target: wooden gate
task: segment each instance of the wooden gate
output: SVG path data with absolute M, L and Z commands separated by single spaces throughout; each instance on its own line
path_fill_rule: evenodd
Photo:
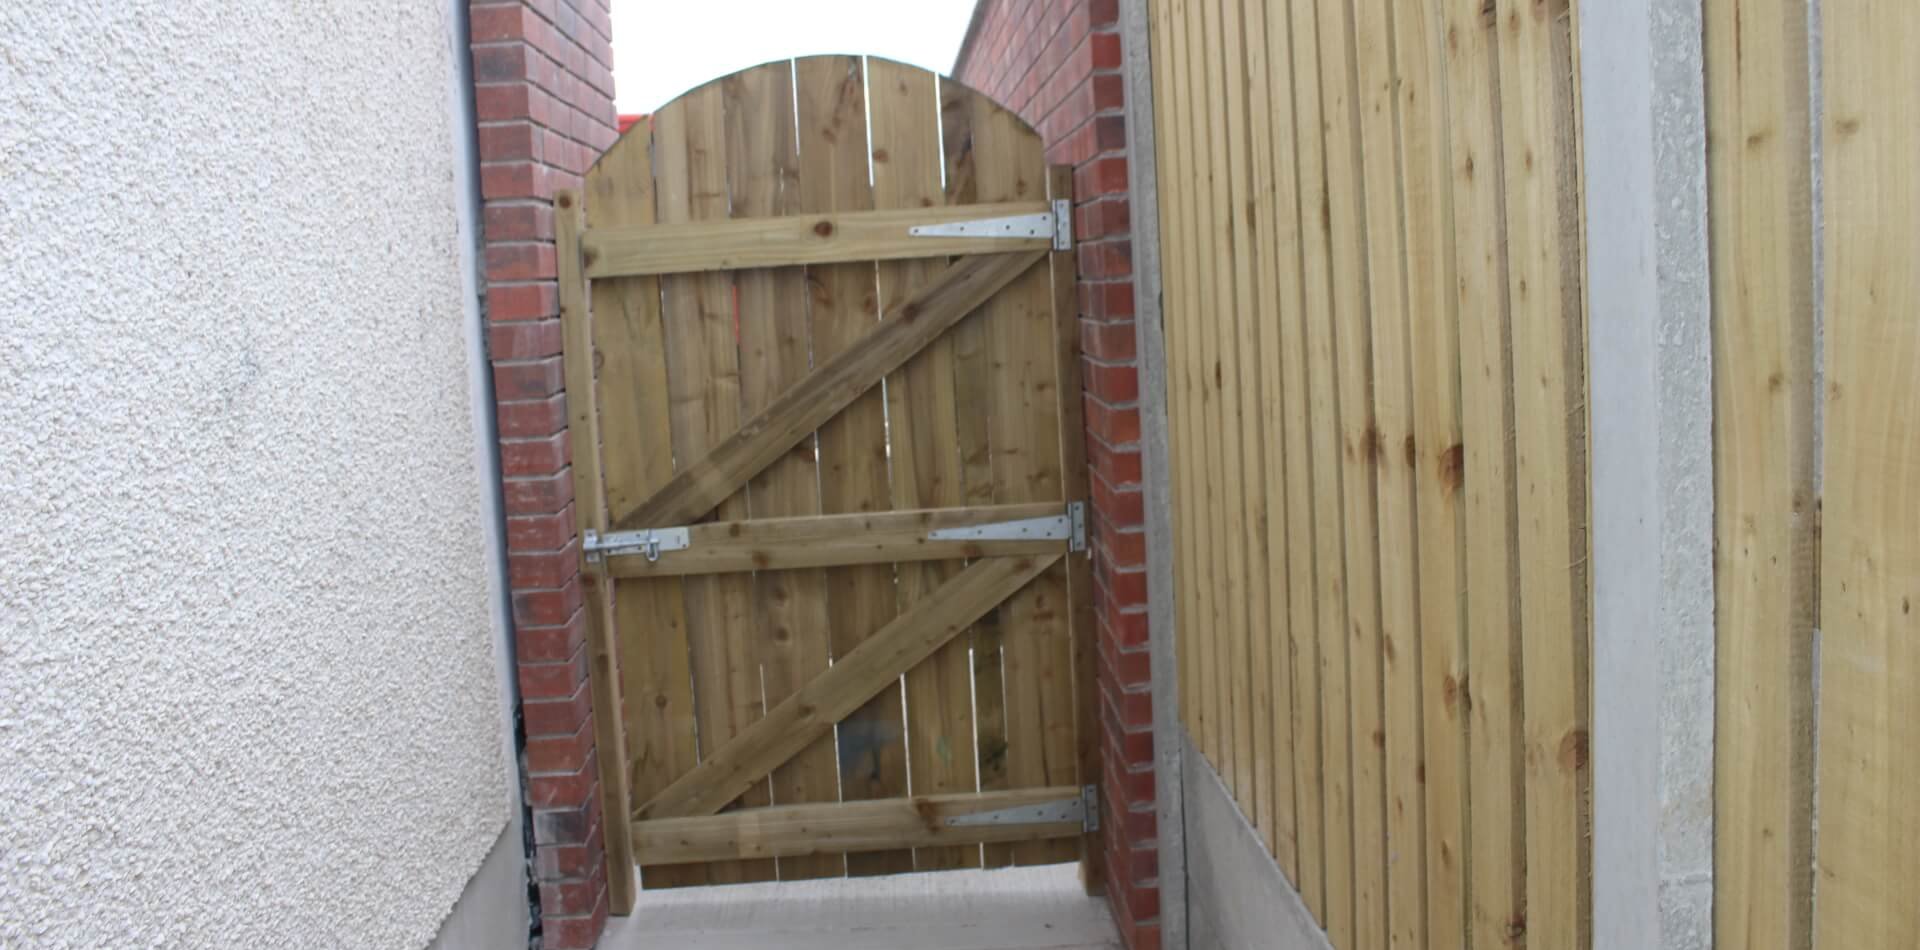
M 1099 774 L 1083 500 L 1086 495 L 1072 254 L 1059 237 L 1071 175 L 1045 166 L 1038 135 L 985 97 L 919 69 L 859 56 L 776 61 L 689 91 L 618 141 L 587 175 L 584 195 L 559 195 L 556 222 L 576 505 L 583 533 L 596 727 L 606 814 L 607 840 L 615 912 L 630 906 L 635 863 L 651 887 L 1082 860 L 1090 888 L 1100 884 L 1092 787 Z

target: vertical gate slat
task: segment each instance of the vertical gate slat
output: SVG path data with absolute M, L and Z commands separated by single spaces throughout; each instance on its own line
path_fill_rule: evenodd
M 722 79 L 726 128 L 726 166 L 733 218 L 766 218 L 800 212 L 792 63 L 782 60 Z M 797 267 L 736 272 L 743 410 L 748 418 L 770 407 L 787 388 L 805 377 L 811 368 L 805 271 Z M 827 579 L 825 570 L 761 571 L 753 575 L 752 621 L 767 707 L 772 708 L 829 666 Z M 748 494 L 753 518 L 796 517 L 822 513 L 814 445 L 810 438 L 775 462 L 749 483 Z M 839 801 L 835 746 L 830 736 L 810 746 L 773 772 L 772 797 L 777 805 Z M 846 869 L 842 855 L 830 854 L 779 858 L 781 880 L 842 876 Z
M 993 502 L 999 504 L 1064 500 L 1060 464 L 1050 277 L 1046 269 L 1038 267 L 1017 280 L 981 309 L 987 332 Z M 1072 689 L 1065 689 L 1073 671 L 1065 565 L 1059 563 L 1003 604 L 999 612 L 1008 634 L 1002 645 L 1007 734 L 1006 763 L 1008 781 L 1016 788 L 1073 783 L 1077 770 Z M 977 197 L 986 202 L 1032 201 L 1046 195 L 1046 172 L 1039 138 L 1014 115 L 979 95 L 968 96 Z M 1064 840 L 1015 844 L 1014 862 L 1025 865 L 1073 860 L 1078 854 L 1077 842 Z
M 983 308 L 957 325 L 949 335 L 953 345 L 956 417 L 964 487 L 968 505 L 995 503 L 992 461 L 992 433 L 986 408 L 990 403 L 992 382 L 988 367 L 987 310 Z M 1001 611 L 995 609 L 975 624 L 971 634 L 972 672 L 978 782 L 981 790 L 1010 789 L 1007 770 L 1008 741 L 1003 668 Z M 947 205 L 982 204 L 974 145 L 977 94 L 956 83 L 941 84 L 942 145 Z M 1012 844 L 991 844 L 983 846 L 982 859 L 985 867 L 1000 867 L 1012 864 Z
M 864 65 L 857 57 L 811 57 L 797 62 L 798 119 L 800 131 L 801 209 L 810 212 L 871 210 L 874 206 L 869 164 Z M 819 431 L 823 512 L 830 514 L 886 509 L 891 506 L 884 399 L 878 388 L 862 396 Z M 842 798 L 852 800 L 900 797 L 907 792 L 904 725 L 898 685 L 884 691 L 839 725 L 839 749 Z M 878 317 L 876 267 L 872 262 L 809 267 L 808 278 L 812 301 L 810 325 L 816 362 L 829 359 L 871 332 Z M 898 608 L 891 565 L 867 565 L 829 569 L 833 653 L 842 657 L 896 615 Z M 847 865 L 851 874 L 876 874 L 912 869 L 911 851 L 850 854 Z
M 591 285 L 596 359 L 601 362 L 598 386 L 606 492 L 610 519 L 617 521 L 673 476 L 673 461 L 667 392 L 667 363 L 658 278 L 643 277 L 596 281 Z M 634 803 L 645 801 L 697 764 L 696 731 L 683 588 L 679 579 L 631 579 L 615 583 L 615 623 L 618 639 L 631 788 Z M 618 142 L 586 175 L 588 226 L 613 227 L 652 224 L 656 218 L 651 136 L 643 129 Z M 644 887 L 705 883 L 706 875 L 700 867 L 643 868 Z M 625 823 L 628 816 L 607 816 L 607 820 Z
M 739 428 L 740 419 L 740 379 L 732 278 L 723 272 L 664 277 L 663 289 L 674 455 L 681 465 L 697 459 Z M 703 756 L 761 717 L 765 710 L 749 610 L 753 590 L 746 575 L 722 575 L 684 580 L 697 714 Z M 722 91 L 719 83 L 709 83 L 672 102 L 654 117 L 658 218 L 663 224 L 720 218 L 728 216 Z M 714 883 L 771 880 L 776 873 L 773 860 L 717 862 L 706 867 Z M 741 520 L 749 515 L 745 493 L 738 493 L 717 506 L 719 520 Z M 742 806 L 761 806 L 770 802 L 765 782 L 739 800 Z
M 966 499 L 957 416 L 954 347 L 951 334 L 936 341 L 887 380 L 893 507 L 904 510 L 964 506 Z M 932 73 L 917 68 L 870 57 L 867 68 L 876 209 L 925 207 L 942 203 L 938 80 Z M 956 637 L 905 677 L 910 788 L 915 796 L 975 791 L 977 779 L 968 637 Z M 907 296 L 937 271 L 938 261 L 883 262 L 878 273 L 881 311 Z M 951 562 L 930 562 L 899 567 L 897 596 L 904 612 L 958 571 Z M 980 849 L 976 847 L 917 848 L 914 858 L 916 870 L 980 866 Z

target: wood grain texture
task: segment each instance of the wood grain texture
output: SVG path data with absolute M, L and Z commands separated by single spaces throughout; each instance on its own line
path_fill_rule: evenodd
M 886 380 L 892 455 L 893 507 L 904 510 L 927 507 L 959 508 L 968 503 L 958 421 L 958 386 L 952 334 L 935 341 Z M 868 85 L 875 207 L 930 210 L 943 205 L 938 78 L 927 71 L 876 58 L 868 58 Z M 905 677 L 910 787 L 916 796 L 974 790 L 979 762 L 974 747 L 969 637 L 957 637 Z M 880 264 L 879 291 L 883 310 L 932 279 L 941 264 L 938 260 Z M 959 569 L 959 563 L 928 563 L 899 569 L 898 593 L 901 609 L 908 609 Z M 923 870 L 979 866 L 979 847 L 916 848 L 914 866 Z M 975 213 L 963 205 L 956 213 Z
M 1308 363 L 1315 549 L 1318 585 L 1314 592 L 1320 668 L 1323 819 L 1325 823 L 1322 898 L 1317 905 L 1308 891 L 1309 906 L 1329 932 L 1351 933 L 1353 909 L 1353 820 L 1347 618 L 1345 546 L 1340 455 L 1342 449 L 1332 322 L 1334 307 L 1330 197 L 1327 174 L 1328 158 L 1321 139 L 1325 120 L 1321 88 L 1321 19 L 1315 0 L 1292 0 L 1296 127 L 1303 141 L 1298 151 L 1306 296 L 1304 348 Z
M 1585 301 L 1579 264 L 1581 164 L 1574 133 L 1577 121 L 1567 1 L 1502 0 L 1497 6 L 1506 179 L 1513 365 L 1525 726 L 1527 933 L 1534 944 L 1579 950 L 1590 944 L 1589 650 L 1586 522 Z
M 675 462 L 700 458 L 740 434 L 742 399 L 732 274 L 673 275 L 662 280 L 665 345 L 670 357 L 667 378 Z M 702 758 L 755 723 L 764 713 L 764 696 L 752 616 L 752 587 L 748 576 L 691 577 L 683 581 L 696 713 Z M 723 84 L 716 81 L 697 88 L 661 110 L 654 116 L 658 220 L 667 223 L 726 218 L 729 214 Z M 670 522 L 677 525 L 716 509 L 721 520 L 742 520 L 749 515 L 745 481 L 763 465 L 714 491 L 696 515 Z M 707 870 L 715 884 L 774 879 L 777 872 L 772 860 L 713 864 Z M 737 789 L 743 808 L 770 804 L 771 788 L 763 772 L 758 782 Z M 676 482 L 690 473 L 682 467 Z
M 989 313 L 982 311 L 957 324 L 950 333 L 954 355 L 956 423 L 965 496 L 970 504 L 993 504 L 995 499 L 989 412 L 983 410 L 991 405 L 993 383 L 988 369 L 992 356 L 988 343 Z M 970 635 L 978 787 L 985 791 L 1010 788 L 1007 772 L 1007 727 L 1001 617 L 997 610 L 982 617 Z M 940 87 L 945 199 L 950 206 L 982 202 L 978 166 L 984 159 L 975 153 L 974 128 L 985 108 L 977 95 L 959 84 L 942 81 Z M 1003 867 L 1012 864 L 1011 845 L 986 845 L 980 853 L 985 867 Z
M 1380 745 L 1384 755 L 1385 925 L 1390 946 L 1423 947 L 1428 943 L 1426 924 L 1424 761 L 1420 698 L 1422 635 L 1419 619 L 1414 471 L 1418 450 L 1414 432 L 1415 394 L 1412 388 L 1406 214 L 1402 192 L 1403 141 L 1396 25 L 1390 0 L 1354 0 L 1355 65 L 1367 232 L 1366 274 L 1370 307 L 1370 345 L 1377 529 L 1378 662 L 1383 697 Z
M 1049 269 L 1036 267 L 982 308 L 986 332 L 991 483 L 995 504 L 1064 500 L 1052 287 Z M 1074 667 L 1066 564 L 1060 563 L 1040 576 L 1033 586 L 1009 598 L 999 615 L 1007 634 L 1002 643 L 1007 779 L 1014 788 L 1071 783 L 1078 770 L 1073 691 L 1057 687 L 1071 679 Z M 1046 196 L 1047 172 L 1039 137 L 1015 115 L 979 95 L 968 99 L 974 174 L 979 199 L 1001 203 Z M 1039 842 L 1018 844 L 1012 850 L 1014 863 L 1024 865 L 1067 862 L 1079 858 L 1077 842 Z
M 1814 380 L 1809 41 L 1805 5 L 1771 0 L 1713 0 L 1705 5 L 1709 187 L 1713 315 L 1716 706 L 1714 729 L 1714 931 L 1719 946 L 1807 950 L 1812 941 Z
M 1323 774 L 1320 754 L 1322 705 L 1316 606 L 1319 580 L 1314 531 L 1315 506 L 1306 341 L 1307 247 L 1299 151 L 1303 135 L 1297 123 L 1294 26 L 1290 8 L 1276 3 L 1266 10 L 1264 45 L 1269 54 L 1267 92 L 1272 117 L 1268 142 L 1274 197 L 1272 245 L 1278 266 L 1275 317 L 1269 345 L 1278 344 L 1283 412 L 1278 423 L 1280 438 L 1269 440 L 1269 452 L 1279 450 L 1284 469 L 1287 627 L 1286 649 L 1292 677 L 1292 760 L 1297 866 L 1289 875 L 1312 908 L 1324 890 Z
M 603 530 L 606 523 L 602 466 L 598 457 L 600 438 L 595 386 L 592 323 L 587 301 L 587 283 L 581 271 L 579 238 L 582 222 L 579 194 L 566 190 L 555 197 L 556 254 L 563 339 L 563 360 L 568 396 L 569 436 L 583 440 L 585 463 L 572 466 L 577 530 Z M 582 577 L 594 734 L 603 815 L 625 815 L 631 808 L 624 726 L 619 704 L 620 673 L 609 589 L 587 577 Z M 638 887 L 631 841 L 612 821 L 603 825 L 606 853 L 608 906 L 611 914 L 630 914 Z
M 779 61 L 721 79 L 725 113 L 725 152 L 732 221 L 711 224 L 746 225 L 777 221 L 801 211 L 792 65 Z M 733 275 L 736 297 L 742 412 L 750 416 L 770 410 L 783 393 L 806 377 L 811 364 L 806 273 L 798 267 L 744 270 Z M 816 570 L 770 570 L 751 563 L 727 573 L 751 574 L 751 611 L 764 703 L 777 704 L 831 664 L 830 612 L 825 571 Z M 804 518 L 821 514 L 818 466 L 810 442 L 804 441 L 749 481 L 746 492 L 753 521 L 727 523 L 743 533 L 767 519 Z M 835 744 L 824 740 L 807 747 L 771 774 L 772 801 L 783 805 L 840 800 Z M 843 876 L 846 862 L 837 855 L 812 854 L 783 857 L 778 863 L 780 880 Z M 714 544 L 698 544 L 688 553 L 713 551 Z M 643 558 L 619 558 L 626 564 L 650 564 Z M 695 528 L 711 537 L 714 525 Z
M 1439 9 L 1421 0 L 1394 0 L 1393 12 L 1401 107 L 1402 183 L 1414 431 L 1411 448 L 1417 529 L 1418 622 L 1420 627 L 1419 698 L 1424 741 L 1426 946 L 1459 950 L 1466 941 L 1466 856 L 1471 775 L 1467 765 L 1467 714 L 1459 695 L 1467 674 L 1464 522 L 1461 517 L 1463 450 L 1461 428 L 1458 267 L 1455 256 L 1445 28 Z
M 673 476 L 664 322 L 659 279 L 644 277 L 591 281 L 594 351 L 601 364 L 597 390 L 602 441 L 600 454 L 609 520 L 616 520 Z M 622 677 L 623 712 L 629 741 L 627 767 L 633 801 L 646 800 L 697 763 L 696 732 L 684 594 L 679 580 L 616 581 L 612 589 Z M 640 225 L 656 219 L 650 127 L 620 139 L 586 175 L 586 212 L 589 226 Z M 700 884 L 708 879 L 704 868 L 643 868 L 645 887 Z
M 1265 3 L 1244 2 L 1241 35 L 1245 38 L 1246 138 L 1250 213 L 1247 236 L 1254 279 L 1254 309 L 1248 316 L 1257 334 L 1257 343 L 1245 356 L 1257 369 L 1256 403 L 1261 452 L 1250 454 L 1251 480 L 1267 508 L 1263 524 L 1255 525 L 1264 562 L 1255 579 L 1262 592 L 1263 612 L 1256 615 L 1253 668 L 1263 735 L 1271 756 L 1260 770 L 1262 795 L 1270 810 L 1262 829 L 1269 850 L 1289 880 L 1297 878 L 1298 844 L 1291 615 L 1288 585 L 1288 528 L 1295 513 L 1288 508 L 1283 400 L 1283 356 L 1280 325 L 1287 315 L 1280 304 L 1282 270 L 1291 268 L 1290 280 L 1297 282 L 1298 246 L 1293 224 L 1294 182 L 1289 174 L 1283 190 L 1273 146 L 1275 111 L 1269 78 L 1274 71 Z M 1291 123 L 1291 102 L 1279 120 Z M 1283 237 L 1280 222 L 1283 206 L 1288 221 Z
M 1028 202 L 955 208 L 914 206 L 870 211 L 828 211 L 779 217 L 765 216 L 723 221 L 697 221 L 678 225 L 586 231 L 582 239 L 589 278 L 616 277 L 916 259 L 1051 249 L 1051 236 L 1013 238 L 912 235 L 911 228 L 924 225 L 940 225 L 1049 214 L 1052 208 L 1044 203 Z
M 614 577 L 665 577 L 760 571 L 776 572 L 864 564 L 912 563 L 1055 553 L 1065 549 L 1066 541 L 1039 539 L 931 539 L 931 532 L 1016 521 L 1064 517 L 1064 506 L 1055 502 L 1017 505 L 941 508 L 805 517 L 773 517 L 736 522 L 709 522 L 688 527 L 689 548 L 661 553 L 658 561 L 649 561 L 642 553 L 613 555 L 606 559 L 606 571 Z
M 1526 831 L 1522 787 L 1517 537 L 1505 221 L 1503 213 L 1502 149 L 1499 134 L 1500 89 L 1492 26 L 1476 8 L 1463 3 L 1446 7 L 1447 53 L 1460 324 L 1468 625 L 1468 675 L 1454 697 L 1469 715 L 1471 788 L 1469 849 L 1469 945 L 1475 949 L 1508 947 L 1526 935 L 1524 856 Z
M 1913 794 L 1920 780 L 1920 564 L 1920 375 L 1919 276 L 1913 265 L 1920 246 L 1920 186 L 1912 171 L 1920 135 L 1911 91 L 1920 88 L 1920 62 L 1912 56 L 1911 39 L 1920 33 L 1920 7 L 1907 3 L 1846 0 L 1823 5 L 1826 256 L 1826 360 L 1819 622 L 1821 626 L 1816 948 L 1893 947 L 1920 945 L 1920 814 Z
M 873 207 L 868 136 L 865 64 L 859 57 L 809 57 L 794 64 L 801 157 L 799 176 L 802 210 L 809 212 L 867 212 Z M 876 386 L 852 401 L 818 430 L 821 507 L 828 514 L 885 510 L 892 507 L 884 394 Z M 841 795 L 845 801 L 901 797 L 907 793 L 905 733 L 900 687 L 896 684 L 880 692 L 838 726 Z M 815 358 L 823 362 L 860 345 L 881 318 L 873 261 L 808 267 L 811 342 Z M 899 613 L 891 565 L 857 565 L 828 571 L 833 655 L 843 657 Z M 903 871 L 912 869 L 911 852 L 895 851 L 849 857 L 849 873 L 860 875 Z
M 799 857 L 911 849 L 949 849 L 954 846 L 1069 838 L 1081 834 L 1081 820 L 1015 821 L 951 824 L 947 822 L 1001 810 L 1049 806 L 1081 800 L 1077 785 L 979 794 L 960 794 L 875 800 L 831 805 L 798 805 L 736 811 L 712 816 L 634 821 L 629 832 L 642 859 L 660 865 L 749 858 L 780 858 L 783 863 Z
M 944 643 L 1058 562 L 1059 555 L 1041 558 L 990 559 L 977 562 L 878 631 L 761 718 L 703 756 L 701 764 L 638 809 L 639 819 L 710 816 L 755 784 L 799 750 L 831 732 L 837 722 L 866 703 Z
M 874 386 L 907 359 L 1044 258 L 1040 253 L 970 257 L 950 266 L 873 329 L 859 343 L 818 364 L 804 380 L 787 390 L 773 408 L 756 416 L 678 472 L 671 481 L 615 522 L 619 530 L 679 525 L 702 519 L 730 494 Z M 674 282 L 710 280 L 710 277 L 666 277 L 670 291 Z

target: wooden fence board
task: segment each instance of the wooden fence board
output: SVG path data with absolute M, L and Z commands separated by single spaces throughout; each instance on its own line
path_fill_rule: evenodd
M 1234 559 L 1241 565 L 1239 595 L 1231 599 L 1235 619 L 1230 654 L 1234 719 L 1233 760 L 1240 762 L 1240 799 L 1255 828 L 1270 832 L 1272 824 L 1270 789 L 1272 783 L 1270 689 L 1265 686 L 1267 663 L 1264 629 L 1267 622 L 1264 524 L 1268 518 L 1264 480 L 1260 473 L 1264 451 L 1260 404 L 1257 286 L 1252 252 L 1221 255 L 1231 266 L 1232 292 L 1220 329 L 1225 357 L 1226 440 L 1228 444 L 1227 499 L 1250 528 L 1227 534 Z M 1253 196 L 1248 161 L 1247 84 L 1244 35 L 1240 3 L 1220 3 L 1219 27 L 1223 41 L 1219 66 L 1224 84 L 1224 120 L 1217 128 L 1226 138 L 1226 147 L 1216 160 L 1226 175 L 1229 214 L 1221 216 L 1219 247 L 1251 249 Z
M 992 504 L 995 498 L 990 415 L 979 408 L 991 405 L 993 380 L 989 373 L 988 316 L 983 311 L 958 324 L 950 334 L 954 351 L 956 406 L 972 408 L 958 413 L 957 425 L 965 491 L 969 504 Z M 1006 717 L 1002 633 L 999 611 L 984 615 L 970 634 L 978 784 L 983 791 L 1010 788 L 1007 770 L 1008 730 Z M 954 82 L 940 84 L 946 202 L 951 206 L 982 202 L 974 130 L 982 110 L 974 95 Z M 1013 859 L 1011 845 L 990 843 L 981 850 L 984 867 L 1009 866 Z
M 1350 800 L 1353 834 L 1353 915 L 1349 922 L 1335 916 L 1328 929 L 1341 924 L 1341 946 L 1382 946 L 1386 944 L 1384 731 L 1382 701 L 1375 475 L 1382 437 L 1373 417 L 1369 290 L 1366 278 L 1366 193 L 1363 144 L 1359 137 L 1360 107 L 1356 101 L 1355 32 L 1349 0 L 1321 0 L 1319 21 L 1333 281 L 1332 328 L 1345 538 L 1351 777 Z
M 583 464 L 572 466 L 577 527 L 582 531 L 606 529 L 606 517 L 594 368 L 592 328 L 578 242 L 582 224 L 579 194 L 569 191 L 555 195 L 555 217 L 558 294 L 565 343 L 563 360 L 568 397 L 570 437 L 581 440 Z M 631 808 L 624 724 L 619 707 L 620 672 L 612 613 L 613 606 L 607 586 L 591 576 L 582 578 L 597 767 L 603 815 L 627 815 Z M 607 894 L 610 913 L 630 914 L 638 886 L 631 840 L 614 820 L 603 824 L 608 869 Z
M 1462 467 L 1458 269 L 1454 256 L 1453 203 L 1445 63 L 1446 35 L 1439 9 L 1421 0 L 1394 0 L 1393 12 L 1402 115 L 1401 135 L 1411 375 L 1414 396 L 1413 477 L 1417 520 L 1421 723 L 1424 739 L 1426 946 L 1461 950 L 1466 940 L 1466 866 L 1470 774 L 1467 764 L 1467 715 L 1458 695 L 1467 675 L 1464 525 L 1461 516 Z
M 771 221 L 800 212 L 799 166 L 794 125 L 792 67 L 782 61 L 728 76 L 721 82 L 725 113 L 725 154 L 732 223 Z M 737 296 L 742 412 L 750 418 L 776 405 L 781 395 L 810 371 L 806 276 L 800 268 L 744 270 L 733 276 Z M 778 704 L 829 665 L 827 579 L 821 570 L 762 570 L 752 575 L 752 615 L 765 704 Z M 821 514 L 820 480 L 810 441 L 798 451 L 786 452 L 748 483 L 747 493 L 753 519 L 815 516 Z M 820 740 L 772 772 L 772 801 L 781 805 L 840 801 L 834 743 Z M 780 858 L 778 871 L 782 880 L 836 877 L 846 873 L 841 856 L 814 854 Z
M 892 498 L 895 509 L 960 508 L 967 503 L 960 444 L 953 338 L 946 336 L 934 342 L 886 380 L 892 452 Z M 867 60 L 875 205 L 882 209 L 931 209 L 943 203 L 938 79 L 926 71 L 876 58 Z M 978 762 L 974 742 L 969 637 L 950 642 L 905 677 L 910 787 L 916 796 L 973 791 L 977 781 Z M 882 263 L 879 273 L 879 293 L 883 310 L 925 284 L 935 274 L 936 262 Z M 930 563 L 898 569 L 899 608 L 906 611 L 957 571 L 957 564 Z M 918 848 L 913 856 L 916 870 L 979 866 L 979 847 Z M 974 209 L 964 206 L 950 210 L 972 214 Z
M 1399 65 L 1396 61 L 1397 26 L 1389 0 L 1354 0 L 1355 64 L 1366 219 L 1366 275 L 1371 318 L 1370 335 L 1374 448 L 1370 452 L 1376 489 L 1378 634 L 1377 661 L 1381 672 L 1385 867 L 1384 921 L 1389 945 L 1413 947 L 1427 946 L 1426 915 L 1423 745 L 1419 682 L 1422 645 L 1417 599 L 1414 469 L 1418 449 L 1414 432 L 1415 394 L 1412 388 L 1405 221 Z
M 994 502 L 1002 504 L 1064 499 L 1061 464 L 1051 280 L 1047 269 L 1035 268 L 987 305 L 992 463 Z M 1078 749 L 1072 730 L 1077 715 L 1072 692 L 1051 687 L 1070 680 L 1074 667 L 1066 564 L 1057 564 L 1001 607 L 1001 624 L 1022 630 L 1020 636 L 1006 638 L 1002 646 L 1007 732 L 1007 776 L 1015 787 L 1067 784 L 1078 774 Z M 1003 202 L 1045 197 L 1047 185 L 1040 139 L 1013 114 L 983 99 L 976 99 L 972 128 L 976 180 L 981 198 Z M 1016 844 L 1012 856 L 1019 865 L 1054 863 L 1078 858 L 1077 841 L 1047 841 Z
M 609 519 L 616 521 L 673 477 L 670 427 L 665 337 L 659 279 L 644 277 L 592 282 L 594 354 L 601 362 L 598 402 L 603 445 L 600 453 Z M 684 592 L 680 580 L 616 580 L 612 589 L 622 676 L 621 684 L 632 801 L 644 801 L 697 763 L 696 727 Z M 586 175 L 586 211 L 590 227 L 640 225 L 656 220 L 652 140 L 643 130 L 618 141 Z M 643 868 L 643 883 L 648 887 L 703 884 L 708 880 L 705 867 Z
M 1267 764 L 1256 768 L 1270 816 L 1261 830 L 1278 864 L 1290 880 L 1297 877 L 1297 809 L 1295 803 L 1294 697 L 1288 586 L 1288 527 L 1294 513 L 1287 508 L 1283 368 L 1280 325 L 1285 315 L 1280 303 L 1282 259 L 1298 271 L 1297 236 L 1293 228 L 1293 180 L 1287 180 L 1283 199 L 1277 179 L 1279 167 L 1273 147 L 1275 112 L 1269 79 L 1273 71 L 1265 3 L 1243 3 L 1244 73 L 1248 90 L 1246 142 L 1249 163 L 1250 229 L 1244 236 L 1250 248 L 1263 249 L 1254 259 L 1255 304 L 1250 316 L 1258 335 L 1257 345 L 1245 357 L 1258 369 L 1255 422 L 1260 432 L 1260 453 L 1249 455 L 1253 488 L 1266 507 L 1258 539 L 1265 560 L 1254 581 L 1261 592 L 1264 611 L 1256 614 L 1254 673 L 1263 736 L 1271 751 Z M 1282 204 L 1289 213 L 1284 238 L 1278 221 Z
M 865 66 L 859 57 L 810 57 L 795 64 L 801 159 L 799 173 L 802 209 L 809 212 L 868 211 L 874 206 L 869 161 Z M 822 509 L 829 514 L 881 510 L 891 506 L 884 395 L 875 388 L 857 398 L 818 431 Z M 900 798 L 908 792 L 902 694 L 897 684 L 881 691 L 838 726 L 841 793 L 844 800 Z M 828 360 L 857 346 L 880 319 L 873 262 L 811 266 L 806 273 L 811 297 L 809 325 L 815 359 Z M 845 656 L 899 612 L 891 565 L 856 565 L 828 570 L 834 656 Z M 911 852 L 895 851 L 850 855 L 847 868 L 854 876 L 912 870 Z
M 1588 879 L 1588 644 L 1586 570 L 1584 303 L 1578 259 L 1580 158 L 1573 139 L 1572 70 L 1567 2 L 1505 0 L 1497 5 L 1507 192 L 1518 501 L 1525 738 L 1526 784 L 1527 931 L 1530 941 L 1577 950 L 1590 941 L 1591 891 Z
M 1913 264 L 1920 253 L 1920 185 L 1913 173 L 1920 137 L 1912 93 L 1920 84 L 1920 62 L 1911 53 L 1912 38 L 1920 33 L 1920 8 L 1913 4 L 1848 0 L 1823 7 L 1826 255 L 1826 359 L 1819 623 L 1822 630 L 1820 672 L 1816 946 L 1824 949 L 1920 946 L 1920 813 L 1913 794 L 1920 782 L 1920 575 L 1920 374 L 1920 279 Z
M 1714 795 L 1715 939 L 1720 945 L 1805 950 L 1812 945 L 1812 885 L 1814 393 L 1809 40 L 1805 5 L 1771 0 L 1705 3 L 1714 365 L 1716 690 Z
M 671 276 L 662 280 L 667 351 L 672 354 L 667 382 L 672 406 L 673 449 L 676 459 L 698 459 L 739 430 L 741 401 L 738 355 L 734 332 L 733 280 L 729 274 Z M 747 576 L 687 578 L 683 583 L 702 756 L 750 726 L 763 715 L 764 704 L 749 607 L 753 593 Z M 722 218 L 728 214 L 723 97 L 720 83 L 709 83 L 673 102 L 654 116 L 658 219 L 665 223 Z M 715 883 L 771 880 L 777 875 L 773 861 L 713 863 L 707 870 Z M 730 487 L 716 500 L 722 520 L 740 520 L 748 516 L 747 498 Z M 763 780 L 744 789 L 740 803 L 747 808 L 770 804 L 770 786 Z

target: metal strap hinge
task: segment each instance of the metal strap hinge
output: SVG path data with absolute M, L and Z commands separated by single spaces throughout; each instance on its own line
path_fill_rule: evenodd
M 943 824 L 950 827 L 1001 825 L 1052 824 L 1072 822 L 1079 822 L 1084 830 L 1095 830 L 1098 826 L 1097 814 L 1088 811 L 1089 792 L 1094 786 L 1087 786 L 1079 798 L 1069 798 L 1035 804 L 946 817 Z
M 928 533 L 927 539 L 931 541 L 1046 541 L 1050 540 L 1067 542 L 1070 551 L 1079 552 L 1086 550 L 1085 504 L 1081 502 L 1071 502 L 1062 515 L 1006 521 L 961 527 L 936 529 Z
M 642 554 L 650 561 L 658 561 L 663 552 L 686 550 L 690 545 L 690 534 L 686 527 L 661 529 L 645 529 L 607 533 L 603 535 L 593 530 L 583 532 L 583 550 L 589 564 L 599 564 L 608 556 Z
M 1092 833 L 1100 830 L 1100 807 L 1099 790 L 1097 785 L 1089 784 L 1082 787 L 1083 818 L 1082 823 L 1083 832 Z
M 915 237 L 974 238 L 989 239 L 1050 239 L 1054 250 L 1071 250 L 1072 221 L 1071 202 L 1063 199 L 1052 202 L 1053 211 L 1034 214 L 989 218 L 909 227 L 909 235 Z

